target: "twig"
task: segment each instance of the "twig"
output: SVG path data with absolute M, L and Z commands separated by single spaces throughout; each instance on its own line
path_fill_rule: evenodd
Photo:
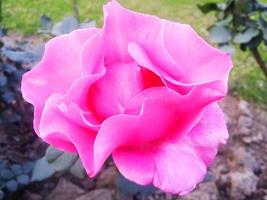
M 251 51 L 251 52 L 259 66 L 264 74 L 267 79 L 267 66 L 262 57 L 260 53 L 257 48 L 253 48 L 249 50 Z

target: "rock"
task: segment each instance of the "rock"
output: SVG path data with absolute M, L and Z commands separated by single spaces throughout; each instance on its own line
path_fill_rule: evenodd
M 220 181 L 224 182 L 225 187 L 227 187 L 227 192 L 231 200 L 244 200 L 251 196 L 256 191 L 257 187 L 258 177 L 253 174 L 252 171 L 248 170 L 245 170 L 242 172 L 237 171 L 233 172 L 228 173 L 230 174 L 224 175 L 222 176 L 222 180 Z
M 189 194 L 184 197 L 179 198 L 179 200 L 181 199 L 182 200 L 217 200 L 219 197 L 219 195 L 217 187 L 215 183 L 213 182 L 205 182 L 200 184 L 197 189 L 190 194 Z
M 238 125 L 239 133 L 243 135 L 247 135 L 251 134 L 251 127 L 253 123 L 251 118 L 246 116 L 240 116 L 238 120 Z
M 259 188 L 263 188 L 267 190 L 267 167 L 260 176 L 259 179 L 259 181 L 257 187 Z
M 42 195 L 34 193 L 32 193 L 28 191 L 26 191 L 23 195 L 23 199 L 27 200 L 25 199 L 30 200 L 43 200 L 43 199 Z
M 84 194 L 85 192 L 85 191 L 81 189 L 81 188 L 74 184 L 64 178 L 61 178 L 58 183 L 54 190 L 44 199 L 49 200 L 64 200 L 75 199 L 80 196 Z
M 233 159 L 229 159 L 228 163 L 230 168 L 233 169 L 237 170 L 238 168 L 241 172 L 241 170 L 247 169 L 250 171 L 252 171 L 257 174 L 260 169 L 260 165 L 253 155 L 243 147 L 239 147 L 231 150 L 231 158 Z
M 248 102 L 244 101 L 245 100 L 240 100 L 238 104 L 238 106 L 240 113 L 244 115 L 251 116 L 251 111 L 250 111 Z
M 116 179 L 117 173 L 115 166 L 111 166 L 106 169 L 102 171 L 97 179 L 96 186 L 98 188 L 113 188 L 116 183 Z
M 113 196 L 112 198 L 112 194 L 111 190 L 105 189 L 98 189 L 100 190 L 96 190 L 89 192 L 88 193 L 77 198 L 73 198 L 76 200 L 114 200 Z

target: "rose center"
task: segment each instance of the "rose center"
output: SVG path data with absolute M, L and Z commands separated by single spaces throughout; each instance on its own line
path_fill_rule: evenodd
M 93 114 L 99 122 L 101 122 L 111 116 L 124 113 L 124 110 L 128 103 L 134 96 L 138 94 L 142 91 L 148 88 L 153 87 L 162 86 L 163 84 L 161 80 L 157 75 L 150 71 L 145 68 L 138 66 L 136 63 L 133 62 L 129 63 L 117 63 L 106 67 L 106 74 L 92 85 L 89 90 L 87 96 L 88 108 Z

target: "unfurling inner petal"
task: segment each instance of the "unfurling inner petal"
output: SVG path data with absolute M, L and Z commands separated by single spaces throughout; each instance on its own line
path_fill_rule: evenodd
M 100 79 L 93 84 L 90 88 L 88 92 L 87 98 L 88 106 L 89 110 L 95 114 L 96 118 L 101 122 L 111 116 L 124 113 L 126 107 L 128 103 L 131 99 L 142 91 L 147 88 L 159 86 L 163 85 L 160 78 L 152 72 L 144 68 L 137 65 L 137 64 L 133 62 L 131 63 L 119 63 L 106 67 L 106 74 Z

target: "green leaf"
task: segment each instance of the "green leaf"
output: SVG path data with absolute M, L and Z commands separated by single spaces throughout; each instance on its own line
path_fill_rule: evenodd
M 69 33 L 74 30 L 78 28 L 79 28 L 79 23 L 77 19 L 75 17 L 71 16 L 70 17 L 66 17 L 63 21 L 56 23 L 52 28 L 51 34 L 52 32 L 52 34 L 57 36 L 60 35 Z
M 259 36 L 253 38 L 250 42 L 246 43 L 246 46 L 251 49 L 257 48 L 260 44 L 262 42 L 263 38 L 262 34 L 257 35 Z
M 48 163 L 45 157 L 42 158 L 36 161 L 35 166 L 34 164 L 33 172 L 32 176 L 31 181 L 40 181 L 45 180 L 45 179 L 50 177 L 55 173 L 55 169 Z
M 146 186 L 135 184 L 137 183 L 132 182 L 124 177 L 120 174 L 118 174 L 116 181 L 116 185 L 117 189 L 122 196 L 127 197 L 133 196 L 138 194 L 142 196 L 140 197 L 146 197 L 152 194 L 156 191 L 156 188 L 152 185 L 146 185 Z
M 224 45 L 220 47 L 221 50 L 230 54 L 233 55 L 235 54 L 235 48 L 232 46 L 228 45 Z
M 64 152 L 64 153 L 60 155 L 57 159 L 52 162 L 50 162 L 51 167 L 52 167 L 57 171 L 64 171 L 68 169 L 76 162 L 78 158 L 77 154 L 73 154 Z
M 70 171 L 69 169 L 70 173 L 76 177 L 81 179 L 84 178 L 86 173 L 83 167 L 82 163 L 80 159 L 78 159 L 75 163 L 70 169 Z
M 231 39 L 231 34 L 229 30 L 224 26 L 220 26 L 216 25 L 218 26 L 214 25 L 216 26 L 211 27 L 209 31 L 209 36 L 212 42 L 219 43 L 226 43 L 230 41 Z
M 64 152 L 57 149 L 51 146 L 49 146 L 46 151 L 45 156 L 48 162 L 50 163 L 54 161 L 60 156 L 64 153 Z
M 233 42 L 239 44 L 243 43 L 247 43 L 252 40 L 252 38 L 256 37 L 259 33 L 259 30 L 258 29 L 254 29 L 250 28 L 245 31 L 246 32 L 236 34 L 233 40 Z
M 221 20 L 217 22 L 216 23 L 217 26 L 228 26 L 229 24 L 230 23 L 231 23 L 233 19 L 233 15 L 229 15 L 228 17 L 223 20 Z
M 218 10 L 218 8 L 217 3 L 215 3 L 209 2 L 211 3 L 207 3 L 200 5 L 201 4 L 197 4 L 197 7 L 205 14 L 209 13 L 209 12 Z
M 261 27 L 262 32 L 264 40 L 267 41 L 267 23 L 264 18 L 260 17 L 259 22 L 259 23 Z
M 242 13 L 247 14 L 253 10 L 253 1 L 251 0 L 235 0 L 235 6 L 236 10 L 238 13 Z

